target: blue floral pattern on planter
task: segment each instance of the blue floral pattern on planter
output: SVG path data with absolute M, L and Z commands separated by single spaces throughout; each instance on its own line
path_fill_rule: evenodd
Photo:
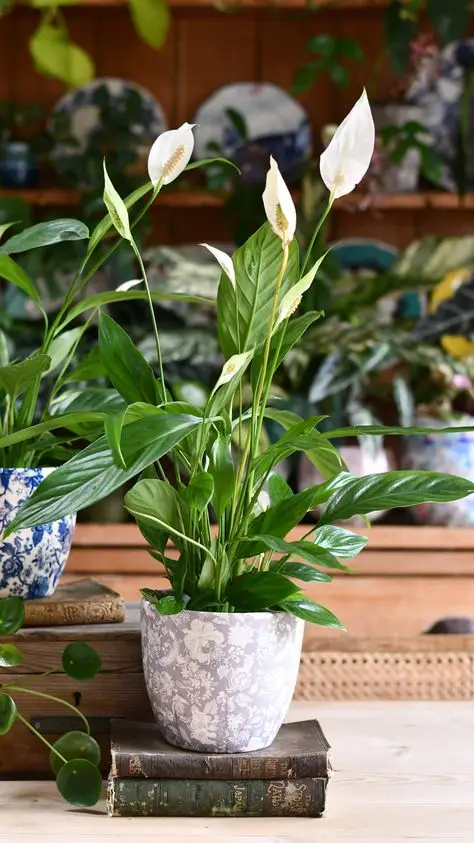
M 75 520 L 75 515 L 68 516 L 54 522 L 21 530 L 8 537 L 5 541 L 1 541 L 1 537 L 19 509 L 47 475 L 52 472 L 53 468 L 24 468 L 10 469 L 0 469 L 0 598 L 12 595 L 28 599 L 35 599 L 45 597 L 54 593 L 69 554 Z
M 453 432 L 445 435 L 432 434 L 428 433 L 404 437 L 401 458 L 402 468 L 407 469 L 425 470 L 459 475 L 468 479 L 474 479 L 474 433 L 466 432 L 456 432 L 456 425 L 461 426 L 474 425 L 474 420 L 470 415 L 454 420 L 447 421 L 431 418 L 416 419 L 416 426 L 437 428 L 453 427 Z M 425 503 L 412 508 L 417 523 L 435 526 L 474 526 L 474 495 L 470 495 L 462 499 L 446 503 Z

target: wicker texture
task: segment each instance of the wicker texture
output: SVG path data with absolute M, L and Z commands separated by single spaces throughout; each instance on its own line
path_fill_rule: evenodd
M 474 653 L 453 651 L 441 652 L 340 652 L 323 651 L 319 652 L 303 652 L 295 695 L 295 699 L 306 700 L 469 700 L 474 699 Z

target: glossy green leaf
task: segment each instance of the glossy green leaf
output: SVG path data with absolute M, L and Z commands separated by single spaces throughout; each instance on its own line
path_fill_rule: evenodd
M 22 654 L 18 648 L 12 644 L 0 644 L 0 667 L 11 667 L 21 665 L 23 662 L 23 658 Z
M 155 379 L 152 368 L 135 346 L 127 333 L 112 319 L 101 311 L 99 326 L 99 346 L 101 355 L 107 375 L 115 388 L 129 403 L 140 402 L 145 402 L 153 405 L 157 403 L 157 398 L 155 386 Z
M 53 747 L 68 761 L 75 759 L 85 759 L 95 766 L 99 768 L 101 757 L 101 753 L 100 748 L 96 740 L 92 737 L 81 731 L 71 731 L 66 733 L 53 743 Z M 50 751 L 49 762 L 52 771 L 56 777 L 64 764 L 56 752 Z
M 313 489 L 308 489 L 270 507 L 251 521 L 248 527 L 247 534 L 249 538 L 262 535 L 283 538 L 295 526 L 300 523 L 303 517 L 311 507 L 314 494 Z M 237 553 L 237 558 L 246 558 L 256 555 L 265 550 L 265 544 L 261 542 L 256 543 L 244 540 L 238 544 Z
M 185 604 L 183 600 L 179 600 L 174 595 L 169 595 L 158 598 L 149 597 L 149 594 L 143 594 L 146 598 L 154 607 L 159 615 L 173 615 L 178 614 L 185 609 Z
M 71 383 L 79 381 L 83 381 L 92 380 L 105 375 L 105 368 L 101 357 L 99 348 L 95 345 L 88 353 L 63 380 L 63 383 Z
M 240 170 L 235 163 L 223 157 L 216 157 L 212 158 L 199 159 L 191 162 L 185 167 L 185 171 L 196 169 L 198 168 L 211 166 L 219 163 L 228 165 L 238 173 L 240 174 Z
M 59 791 L 65 800 L 71 804 L 81 807 L 91 807 L 95 805 L 100 798 L 102 789 L 102 777 L 96 766 L 88 760 L 80 758 L 69 761 L 62 766 L 57 776 L 56 783 Z
M 127 467 L 121 448 L 121 441 L 123 426 L 134 421 L 154 415 L 160 414 L 162 411 L 156 407 L 142 402 L 137 402 L 123 408 L 119 413 L 110 415 L 106 419 L 104 424 L 105 434 L 110 447 L 114 455 L 116 464 L 120 467 Z
M 272 506 L 286 499 L 293 497 L 293 492 L 292 490 L 284 478 L 279 474 L 275 473 L 269 477 L 267 482 L 270 499 Z
M 401 0 L 393 0 L 389 4 L 384 14 L 384 31 L 388 54 L 393 70 L 397 76 L 402 76 L 407 72 L 410 58 L 410 52 L 411 44 L 416 36 L 417 30 L 417 22 L 415 17 L 414 21 L 406 12 L 406 4 Z
M 310 565 L 305 565 L 301 563 L 289 561 L 283 562 L 275 560 L 270 563 L 270 569 L 284 576 L 306 582 L 330 582 L 332 577 L 315 568 Z
M 302 540 L 292 542 L 270 535 L 260 535 L 249 541 L 249 547 L 252 541 L 260 543 L 265 547 L 284 555 L 289 555 L 304 559 L 321 567 L 343 571 L 349 570 L 340 563 L 334 555 L 326 549 L 318 546 L 309 541 Z
M 0 735 L 6 734 L 11 728 L 16 720 L 17 712 L 16 705 L 12 697 L 5 693 L 0 692 Z
M 437 31 L 443 44 L 448 44 L 461 38 L 468 28 L 470 15 L 470 4 L 469 0 L 439 0 L 426 0 L 427 15 Z
M 42 523 L 48 523 L 99 501 L 174 448 L 200 424 L 200 420 L 190 416 L 158 414 L 129 424 L 123 430 L 121 446 L 127 469 L 115 466 L 114 457 L 105 436 L 101 437 L 47 477 L 23 506 L 13 522 L 7 529 L 5 536 L 18 529 Z
M 89 238 L 89 232 L 84 223 L 74 219 L 58 219 L 40 223 L 26 229 L 22 232 L 9 238 L 0 248 L 0 255 L 8 255 L 56 244 L 67 241 L 75 241 Z
M 80 339 L 84 331 L 84 328 L 74 328 L 57 335 L 48 348 L 48 355 L 51 360 L 48 372 L 49 374 L 56 370 L 64 363 L 66 359 Z
M 432 433 L 442 435 L 453 434 L 457 434 L 461 432 L 474 432 L 474 426 L 472 425 L 442 428 L 418 427 L 420 426 L 409 427 L 387 426 L 381 425 L 357 425 L 336 429 L 322 433 L 321 436 L 330 440 L 340 438 L 367 436 L 380 436 L 405 435 L 430 434 Z
M 294 453 L 298 451 L 310 451 L 317 447 L 320 434 L 314 430 L 315 425 L 321 420 L 322 416 L 316 416 L 309 419 L 303 420 L 292 426 L 289 430 L 285 432 L 277 442 L 267 448 L 254 462 L 253 466 L 255 473 L 255 477 L 257 481 L 263 477 L 267 472 L 281 461 Z M 323 449 L 326 444 L 326 440 L 322 440 L 321 445 Z
M 34 302 L 41 312 L 44 312 L 42 306 L 40 297 L 34 283 L 25 271 L 11 258 L 6 254 L 1 254 L 1 246 L 0 249 L 0 277 L 13 284 L 21 290 Z
M 337 520 L 344 520 L 357 514 L 362 515 L 376 510 L 410 506 L 426 502 L 446 502 L 453 501 L 474 493 L 474 481 L 450 475 L 426 471 L 395 471 L 385 473 L 368 475 L 350 480 L 340 489 L 333 493 L 326 505 L 320 521 L 321 525 Z
M 61 661 L 64 672 L 69 676 L 80 681 L 86 681 L 94 678 L 101 668 L 101 659 L 96 650 L 86 643 L 78 642 L 72 642 L 66 646 L 63 652 Z
M 219 433 L 212 447 L 208 471 L 212 475 L 214 483 L 214 488 L 212 500 L 212 504 L 218 518 L 222 515 L 225 509 L 232 497 L 234 489 L 234 465 L 232 457 L 231 439 L 230 435 L 224 436 Z
M 8 365 L 10 359 L 9 354 L 9 350 L 7 338 L 5 333 L 0 329 L 0 367 L 4 367 Z
M 91 81 L 95 74 L 95 69 L 91 57 L 78 45 L 69 40 L 66 27 L 50 23 L 42 22 L 33 34 L 29 42 L 30 51 L 34 60 L 36 68 L 40 73 L 60 80 L 71 88 L 78 87 Z
M 237 249 L 233 257 L 236 277 L 235 288 L 225 273 L 222 273 L 218 292 L 218 330 L 221 347 L 226 357 L 256 348 L 265 340 L 269 325 L 276 282 L 281 268 L 282 258 L 281 240 L 274 234 L 268 221 L 241 247 Z M 287 268 L 281 289 L 281 296 L 285 294 L 298 278 L 298 248 L 294 240 L 290 245 L 290 253 Z
M 179 511 L 179 500 L 177 490 L 167 482 L 157 479 L 145 480 L 137 481 L 132 489 L 127 492 L 124 499 L 124 504 L 127 509 L 144 523 L 148 523 L 161 529 L 168 530 L 178 530 L 180 526 Z
M 299 592 L 299 587 L 283 576 L 272 571 L 252 571 L 233 579 L 228 588 L 226 596 L 237 612 L 258 612 L 280 603 L 290 596 Z
M 170 22 L 170 14 L 168 6 L 165 0 L 129 0 L 129 6 L 135 28 L 143 40 L 149 45 L 155 49 L 160 49 L 165 42 L 169 30 Z
M 318 438 L 314 437 L 314 445 L 308 449 L 305 449 L 305 453 L 310 462 L 314 465 L 325 480 L 329 480 L 337 475 L 341 472 L 347 471 L 347 467 L 340 453 L 335 446 L 318 434 Z
M 37 356 L 29 358 L 18 363 L 14 363 L 0 369 L 0 389 L 2 389 L 10 396 L 15 398 L 29 386 L 37 378 L 48 370 L 50 365 L 50 357 L 47 355 L 37 355 Z
M 205 510 L 213 495 L 214 489 L 214 480 L 211 473 L 204 471 L 200 471 L 192 477 L 182 494 L 185 501 L 194 509 L 200 513 Z
M 351 559 L 358 555 L 368 542 L 368 538 L 352 532 L 341 527 L 328 524 L 318 528 L 314 534 L 313 541 L 318 547 L 329 551 L 337 557 L 345 559 Z
M 345 628 L 332 612 L 303 595 L 296 595 L 281 601 L 279 605 L 286 611 L 308 622 L 336 629 L 345 630 Z
M 311 311 L 298 317 L 291 319 L 286 326 L 282 326 L 277 330 L 272 338 L 270 353 L 270 359 L 274 359 L 278 346 L 279 350 L 276 360 L 275 367 L 278 367 L 292 348 L 297 344 L 308 328 L 316 321 L 324 315 L 323 311 Z M 261 355 L 255 358 L 254 365 L 258 373 L 258 368 L 261 363 Z M 284 333 L 283 339 L 280 347 L 281 334 Z
M 113 224 L 120 236 L 128 241 L 132 241 L 129 218 L 127 209 L 123 200 L 115 188 L 107 172 L 105 159 L 103 163 L 104 179 L 104 186 L 103 199 Z
M 75 412 L 57 416 L 48 420 L 0 438 L 0 449 L 12 446 L 31 439 L 38 438 L 43 434 L 49 431 L 62 428 L 73 430 L 77 429 L 79 426 L 91 423 L 99 423 L 105 420 L 106 416 L 105 413 L 91 412 Z
M 14 635 L 24 624 L 24 601 L 18 597 L 13 596 L 5 598 L 0 598 L 0 636 Z

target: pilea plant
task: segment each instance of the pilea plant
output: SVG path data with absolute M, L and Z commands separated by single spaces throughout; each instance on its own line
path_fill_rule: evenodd
M 98 769 L 100 762 L 100 747 L 90 733 L 89 723 L 81 711 L 70 702 L 35 688 L 35 681 L 41 674 L 32 675 L 30 684 L 26 686 L 24 675 L 15 680 L 15 672 L 25 662 L 21 650 L 14 642 L 0 643 L 0 740 L 16 723 L 20 723 L 34 734 L 49 750 L 50 765 L 60 793 L 69 803 L 80 806 L 92 806 L 98 801 L 102 786 L 102 776 Z M 45 700 L 64 706 L 77 716 L 81 729 L 67 732 L 52 743 L 39 731 L 21 711 L 21 702 L 26 697 L 36 697 L 39 704 Z M 101 667 L 101 658 L 89 644 L 72 642 L 64 648 L 57 668 L 44 674 L 62 671 L 70 677 L 80 682 L 93 679 Z M 0 637 L 13 636 L 23 627 L 25 616 L 23 600 L 17 597 L 0 598 Z M 8 678 L 3 674 L 4 669 L 13 671 Z
M 196 610 L 221 613 L 244 613 L 278 610 L 325 626 L 341 626 L 331 611 L 309 598 L 295 581 L 321 583 L 332 579 L 324 569 L 348 570 L 339 560 L 355 557 L 366 540 L 332 523 L 379 509 L 464 497 L 474 491 L 473 481 L 433 472 L 393 472 L 357 477 L 349 473 L 332 441 L 354 435 L 397 435 L 417 430 L 373 425 L 319 431 L 320 415 L 305 420 L 272 400 L 273 374 L 307 328 L 323 316 L 318 310 L 294 317 L 302 296 L 315 280 L 324 255 L 311 264 L 314 243 L 334 201 L 352 191 L 367 171 L 374 148 L 375 128 L 365 92 L 338 128 L 320 160 L 320 173 L 330 198 L 301 261 L 295 235 L 297 211 L 275 161 L 271 159 L 263 199 L 267 221 L 232 257 L 209 245 L 222 269 L 217 301 L 218 338 L 226 361 L 204 408 L 174 399 L 164 379 L 158 324 L 150 307 L 158 361 L 158 378 L 123 329 L 107 315 L 100 315 L 99 352 L 110 381 L 125 399 L 127 407 L 105 419 L 104 434 L 43 481 L 5 532 L 7 536 L 18 529 L 55 519 L 91 504 L 134 477 L 140 477 L 124 501 L 148 542 L 151 555 L 162 563 L 172 588 L 167 596 L 144 590 L 145 597 L 164 615 Z M 192 128 L 187 124 L 158 138 L 149 155 L 149 172 L 154 194 L 180 174 L 193 152 Z M 281 460 L 298 451 L 306 453 L 325 481 L 295 495 L 274 469 Z M 148 280 L 134 237 L 126 205 L 112 184 L 104 165 L 104 201 L 119 237 L 128 242 L 140 265 L 141 277 L 151 304 Z M 310 524 L 303 539 L 294 542 L 287 533 L 317 507 L 323 507 L 318 524 Z M 265 418 L 278 422 L 285 432 L 276 443 L 262 445 L 262 430 Z M 168 453 L 174 468 L 172 483 L 165 473 L 160 459 Z M 168 540 L 173 541 L 180 553 L 177 562 L 165 553 Z

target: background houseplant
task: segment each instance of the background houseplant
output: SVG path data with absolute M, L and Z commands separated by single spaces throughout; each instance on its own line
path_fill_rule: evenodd
M 219 341 L 227 360 L 204 408 L 174 399 L 165 386 L 158 327 L 151 307 L 158 361 L 159 379 L 119 325 L 103 314 L 99 325 L 99 349 L 108 377 L 128 402 L 125 410 L 105 420 L 105 433 L 44 481 L 8 529 L 8 533 L 94 502 L 129 478 L 142 474 L 124 501 L 148 541 L 151 554 L 163 564 L 172 589 L 167 595 L 144 591 L 142 610 L 144 667 L 151 702 L 164 735 L 173 743 L 206 751 L 246 750 L 269 745 L 277 732 L 293 692 L 298 669 L 303 620 L 339 628 L 340 623 L 329 610 L 307 597 L 295 581 L 323 583 L 331 578 L 323 569 L 345 569 L 337 557 L 353 558 L 366 540 L 330 523 L 382 507 L 403 506 L 427 500 L 452 500 L 471 493 L 472 481 L 431 472 L 390 472 L 358 478 L 348 473 L 331 439 L 360 434 L 406 433 L 406 429 L 371 426 L 319 432 L 320 416 L 306 419 L 270 404 L 273 376 L 280 363 L 310 325 L 322 316 L 318 311 L 291 318 L 316 275 L 324 254 L 307 271 L 308 257 L 334 200 L 353 190 L 368 169 L 376 135 L 365 92 L 337 131 L 320 161 L 321 175 L 330 192 L 329 203 L 313 234 L 301 269 L 295 235 L 296 213 L 290 193 L 272 159 L 262 200 L 268 220 L 233 256 L 211 248 L 222 268 L 217 305 Z M 179 175 L 192 153 L 192 129 L 187 125 L 161 136 L 151 150 L 148 169 L 155 193 Z M 326 480 L 296 495 L 273 470 L 281 459 L 297 451 L 306 452 Z M 113 186 L 105 170 L 104 200 L 115 228 L 136 254 L 148 295 L 148 281 L 133 235 L 126 206 Z M 318 504 L 324 506 L 318 524 L 310 526 L 303 541 L 286 541 L 288 532 Z M 278 421 L 286 431 L 275 444 L 261 448 L 261 433 L 265 417 Z M 174 483 L 165 476 L 160 459 L 169 452 L 175 471 Z M 243 410 L 243 385 L 246 371 L 252 393 L 250 410 Z M 171 538 L 181 553 L 177 561 L 168 559 L 165 548 Z M 211 505 L 218 521 L 218 532 L 211 531 Z M 234 434 L 238 444 L 238 459 L 231 457 Z

